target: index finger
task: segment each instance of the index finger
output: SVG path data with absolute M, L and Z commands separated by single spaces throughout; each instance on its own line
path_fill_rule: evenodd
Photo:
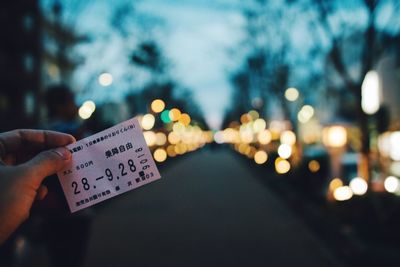
M 24 129 L 20 130 L 15 130 L 3 133 L 0 134 L 0 157 L 3 157 L 10 153 L 18 152 L 26 146 L 27 150 L 28 148 L 33 147 L 43 150 L 52 148 L 65 146 L 76 141 L 74 137 L 68 134 L 53 131 L 41 130 L 33 130 Z

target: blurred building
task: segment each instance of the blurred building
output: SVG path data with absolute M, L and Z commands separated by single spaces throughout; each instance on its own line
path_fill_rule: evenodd
M 0 43 L 0 81 L 1 85 L 0 98 L 0 130 L 2 131 L 22 126 L 28 127 L 33 126 L 38 117 L 40 100 L 38 97 L 40 90 L 40 76 L 41 54 L 40 37 L 41 19 L 38 1 L 34 0 L 7 0 L 2 2 L 2 7 L 0 11 L 0 20 L 2 36 Z
M 73 53 L 73 47 L 79 43 L 87 40 L 86 36 L 80 35 L 61 22 L 62 7 L 55 2 L 52 9 L 53 12 L 49 15 L 43 15 L 41 27 L 42 40 L 42 70 L 41 74 L 42 86 L 45 88 L 50 85 L 56 83 L 64 83 L 68 84 L 71 83 L 73 72 L 77 66 L 83 62 L 83 58 Z
M 381 80 L 382 96 L 382 103 L 387 109 L 389 116 L 389 127 L 395 130 L 399 130 L 400 128 L 400 71 L 400 62 L 393 57 L 387 57 L 380 62 L 378 66 L 378 72 L 380 76 Z
M 69 83 L 71 78 L 72 72 L 81 59 L 70 56 L 72 46 L 85 39 L 61 24 L 59 18 L 61 11 L 61 7 L 55 3 L 52 15 L 46 16 L 41 12 L 39 0 L 4 0 L 0 12 L 0 18 L 2 37 L 0 43 L 0 81 L 1 85 L 0 96 L 0 131 L 24 127 L 35 127 L 43 116 L 42 98 L 44 89 L 50 84 L 62 82 Z

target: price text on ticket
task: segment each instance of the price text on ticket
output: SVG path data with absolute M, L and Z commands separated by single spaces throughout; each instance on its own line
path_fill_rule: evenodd
M 138 122 L 136 119 L 130 119 L 108 129 L 86 138 L 66 147 L 72 152 L 72 161 L 70 165 L 61 171 L 57 173 L 68 203 L 71 213 L 88 207 L 105 200 L 161 178 L 150 152 L 147 146 Z

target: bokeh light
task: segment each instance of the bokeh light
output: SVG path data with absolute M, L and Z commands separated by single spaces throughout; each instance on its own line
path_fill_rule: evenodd
M 303 123 L 307 123 L 314 115 L 314 108 L 312 106 L 308 105 L 304 105 L 298 113 L 298 118 L 299 122 Z
M 221 131 L 217 131 L 214 135 L 214 140 L 217 144 L 221 144 L 224 143 L 223 132 Z
M 169 114 L 169 110 L 166 110 L 162 111 L 161 115 L 161 119 L 163 122 L 164 123 L 170 123 L 171 121 Z
M 329 184 L 329 190 L 333 192 L 334 191 L 338 188 L 342 186 L 343 186 L 343 181 L 339 178 L 334 178 L 334 180 L 333 178 Z
M 92 114 L 95 111 L 96 107 L 95 102 L 91 100 L 87 100 L 89 101 L 86 101 L 81 105 L 87 107 L 87 110 L 88 108 L 91 112 Z
M 152 131 L 147 131 L 143 132 L 144 137 L 147 145 L 150 147 L 155 145 L 156 141 L 156 136 L 154 132 Z
M 180 136 L 176 133 L 174 132 L 170 132 L 168 135 L 168 140 L 170 144 L 176 144 L 180 142 L 181 140 Z
M 252 110 L 248 112 L 248 115 L 253 119 L 251 120 L 255 120 L 259 118 L 259 114 L 256 110 Z
M 154 127 L 155 121 L 155 117 L 151 114 L 147 114 L 143 116 L 141 121 L 141 125 L 144 130 L 150 130 Z
M 182 155 L 186 153 L 188 148 L 186 144 L 182 143 L 178 143 L 175 147 L 175 151 L 178 155 Z
M 262 131 L 266 128 L 266 121 L 263 119 L 259 118 L 255 120 L 253 124 L 253 129 L 255 133 L 258 133 Z
M 278 148 L 278 154 L 281 158 L 286 159 L 287 159 L 291 156 L 292 152 L 292 149 L 290 145 L 286 144 L 281 144 Z
M 177 155 L 175 151 L 175 146 L 173 145 L 169 145 L 167 148 L 167 153 L 169 157 L 175 157 Z
M 278 157 L 275 161 L 275 169 L 278 174 L 284 174 L 290 171 L 291 166 L 289 162 L 285 159 L 281 158 Z
M 185 130 L 185 125 L 179 122 L 175 122 L 177 123 L 174 123 L 172 128 L 174 132 L 179 133 L 183 133 Z
M 359 177 L 355 177 L 350 181 L 349 185 L 351 189 L 355 195 L 363 195 L 367 192 L 368 188 L 368 184 L 367 183 L 363 178 Z
M 393 193 L 399 192 L 400 187 L 400 183 L 398 178 L 393 176 L 389 176 L 385 179 L 384 183 L 384 187 L 388 192 Z
M 347 132 L 346 128 L 342 126 L 336 125 L 337 126 L 332 126 L 324 128 L 322 133 L 323 141 L 324 145 L 328 147 L 337 148 L 343 147 L 347 142 Z
M 400 176 L 400 162 L 392 162 L 390 165 L 390 170 L 393 175 Z
M 247 113 L 246 113 L 242 115 L 240 119 L 240 121 L 243 125 L 244 124 L 248 123 L 253 120 L 251 116 Z
M 105 72 L 105 73 L 100 74 L 98 78 L 98 80 L 99 84 L 105 87 L 110 86 L 113 82 L 113 76 L 109 73 Z
M 156 133 L 156 145 L 159 146 L 164 146 L 166 144 L 167 140 L 166 134 L 162 133 L 163 132 L 160 132 Z
M 381 155 L 386 157 L 390 156 L 390 152 L 392 144 L 391 143 L 391 138 L 390 138 L 392 133 L 390 132 L 385 132 L 378 137 L 378 148 Z
M 268 158 L 268 156 L 266 152 L 261 150 L 259 151 L 257 151 L 254 155 L 254 161 L 258 164 L 262 164 L 266 162 Z
M 82 105 L 78 110 L 78 114 L 80 118 L 85 120 L 90 118 L 95 109 L 95 103 L 92 101 L 85 101 Z
M 333 195 L 335 199 L 335 200 L 340 201 L 345 201 L 351 199 L 353 195 L 353 193 L 350 187 L 348 186 L 341 186 L 337 188 L 333 191 Z
M 288 101 L 292 101 L 292 102 L 297 100 L 299 96 L 299 92 L 296 88 L 290 87 L 292 88 L 288 88 L 285 92 L 285 97 Z
M 370 115 L 374 114 L 379 110 L 380 104 L 381 93 L 380 90 L 380 81 L 378 73 L 375 71 L 369 71 L 366 75 L 362 84 L 361 93 L 361 106 L 363 110 L 365 113 Z
M 151 110 L 155 113 L 159 113 L 163 111 L 165 107 L 165 104 L 163 100 L 159 99 L 156 99 L 152 101 L 151 106 Z
M 159 148 L 155 150 L 153 154 L 155 161 L 160 162 L 164 162 L 167 158 L 167 154 L 166 150 L 162 148 Z
M 296 142 L 296 136 L 294 132 L 288 130 L 283 132 L 282 133 L 280 137 L 280 141 L 282 144 L 286 144 L 291 146 L 295 144 Z
M 266 145 L 270 143 L 272 139 L 272 136 L 270 131 L 266 129 L 267 130 L 264 130 L 258 133 L 258 134 L 257 138 L 259 143 L 263 145 Z
M 245 130 L 240 131 L 240 138 L 243 143 L 248 143 L 248 144 L 252 142 L 253 142 L 253 133 L 252 131 L 248 129 L 243 129 Z
M 179 109 L 175 108 L 171 109 L 169 112 L 169 116 L 171 121 L 177 121 L 179 120 L 181 115 L 181 111 Z
M 189 125 L 191 121 L 191 117 L 187 114 L 186 113 L 182 113 L 179 119 L 179 122 L 186 126 L 188 126 Z
M 397 131 L 390 134 L 390 147 L 389 154 L 391 159 L 395 161 L 400 161 L 400 132 L 398 131 Z
M 319 171 L 320 169 L 320 165 L 318 161 L 316 160 L 312 160 L 308 163 L 308 167 L 310 171 L 314 173 Z
M 90 117 L 92 113 L 87 107 L 83 106 L 81 106 L 78 111 L 78 114 L 80 118 L 85 120 L 89 118 L 90 118 Z

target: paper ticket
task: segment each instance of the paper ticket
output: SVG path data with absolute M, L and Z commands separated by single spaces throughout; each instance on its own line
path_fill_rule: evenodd
M 131 119 L 72 144 L 66 147 L 72 152 L 72 161 L 69 166 L 57 173 L 70 209 L 72 213 L 91 206 L 105 200 L 161 178 L 150 152 L 147 146 L 137 119 Z

